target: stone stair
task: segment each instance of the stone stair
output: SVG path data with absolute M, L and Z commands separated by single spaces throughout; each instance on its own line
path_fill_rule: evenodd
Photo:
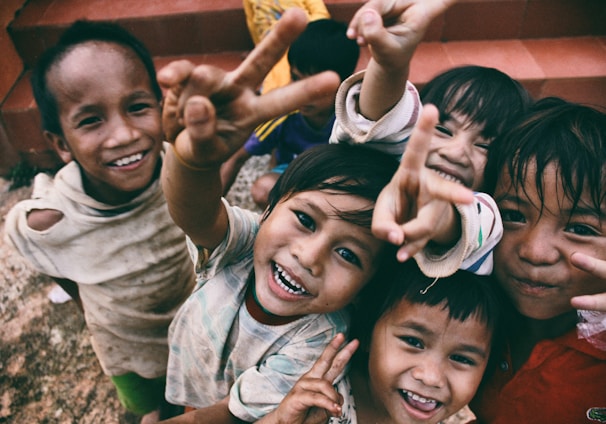
M 28 71 L 40 53 L 55 42 L 62 31 L 75 19 L 108 20 L 120 23 L 143 41 L 153 54 L 158 68 L 176 58 L 188 58 L 196 63 L 209 63 L 233 69 L 253 46 L 246 27 L 241 0 L 99 0 L 4 0 L 0 18 L 8 31 L 0 35 L 0 52 L 3 58 L 0 70 L 1 119 L 0 124 L 0 175 L 6 175 L 18 162 L 44 169 L 56 167 L 58 162 L 41 135 L 38 115 L 28 82 Z M 461 0 L 431 25 L 411 64 L 410 80 L 420 87 L 435 75 L 453 66 L 471 64 L 496 67 L 522 82 L 536 98 L 554 94 L 570 100 L 606 107 L 606 3 L 602 0 Z M 324 0 L 333 18 L 347 22 L 364 2 L 347 0 Z M 368 60 L 368 52 L 363 50 L 358 68 L 364 68 Z

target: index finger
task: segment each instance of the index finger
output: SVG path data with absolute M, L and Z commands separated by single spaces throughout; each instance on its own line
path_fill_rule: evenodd
M 401 159 L 400 168 L 405 170 L 407 176 L 411 177 L 415 180 L 418 180 L 418 175 L 425 166 L 428 154 L 432 136 L 435 126 L 438 122 L 438 109 L 433 105 L 429 104 L 424 106 L 420 117 L 414 128 L 403 155 Z
M 270 70 L 276 64 L 286 51 L 290 45 L 300 34 L 305 28 L 307 24 L 307 17 L 304 11 L 300 9 L 294 8 L 286 11 L 271 30 L 238 67 L 230 73 L 230 78 L 239 85 L 251 87 L 255 87 L 259 85 Z
M 331 382 L 340 374 L 351 357 L 357 348 L 358 342 L 355 340 L 349 343 L 341 350 L 341 346 L 345 340 L 345 336 L 341 333 L 338 333 L 326 347 L 320 356 L 316 361 L 310 370 L 307 375 L 314 378 L 325 379 Z

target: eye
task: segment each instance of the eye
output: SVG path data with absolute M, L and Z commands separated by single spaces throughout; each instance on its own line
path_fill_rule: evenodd
M 97 124 L 97 123 L 101 122 L 101 119 L 97 116 L 88 116 L 88 117 L 81 119 L 77 124 L 77 128 L 80 128 Z
M 343 248 L 337 248 L 336 250 L 339 255 L 348 262 L 349 262 L 361 268 L 362 265 L 360 260 L 357 255 L 350 250 L 351 249 Z
M 490 142 L 484 140 L 480 140 L 474 144 L 474 146 L 487 151 L 490 147 Z
M 598 236 L 599 234 L 600 233 L 590 226 L 585 224 L 570 224 L 566 226 L 566 231 L 580 236 Z
M 524 223 L 525 219 L 522 213 L 517 210 L 509 209 L 501 209 L 500 212 L 502 219 L 503 222 L 518 223 Z
M 316 227 L 314 220 L 308 215 L 304 213 L 299 211 L 294 212 L 300 224 L 311 231 L 315 231 Z
M 152 108 L 152 104 L 144 102 L 138 102 L 140 103 L 136 103 L 129 106 L 129 112 L 134 113 L 140 112 L 148 109 Z
M 463 355 L 458 354 L 454 354 L 450 356 L 450 359 L 455 362 L 460 363 L 465 365 L 474 366 L 476 365 L 476 362 L 468 357 Z
M 435 131 L 436 135 L 444 137 L 451 137 L 453 136 L 453 132 L 446 127 L 446 126 L 439 124 L 435 126 Z
M 412 347 L 418 349 L 424 349 L 424 346 L 422 342 L 419 338 L 412 336 L 401 336 L 400 338 L 403 342 Z

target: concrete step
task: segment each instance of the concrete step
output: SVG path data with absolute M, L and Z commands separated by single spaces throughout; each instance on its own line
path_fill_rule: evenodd
M 606 26 L 602 24 L 606 15 L 606 4 L 601 0 L 461 0 L 432 24 L 412 61 L 410 80 L 420 86 L 437 74 L 453 66 L 471 64 L 496 67 L 518 79 L 537 97 L 556 94 L 570 100 L 606 106 Z M 44 49 L 54 43 L 62 31 L 75 19 L 112 20 L 123 25 L 144 41 L 154 56 L 158 68 L 175 58 L 187 58 L 196 63 L 209 63 L 232 70 L 253 47 L 245 23 L 241 0 L 175 0 L 171 2 L 130 0 L 87 0 L 39 0 L 26 3 L 9 27 L 14 46 L 25 64 L 25 71 L 8 93 L 0 93 L 4 99 L 1 111 L 0 146 L 10 146 L 18 155 L 4 155 L 0 160 L 0 176 L 19 158 L 32 166 L 48 169 L 59 164 L 40 133 L 38 113 L 29 86 L 27 69 Z M 334 19 L 348 21 L 363 1 L 324 0 Z M 357 69 L 365 68 L 368 59 L 368 52 L 364 49 Z

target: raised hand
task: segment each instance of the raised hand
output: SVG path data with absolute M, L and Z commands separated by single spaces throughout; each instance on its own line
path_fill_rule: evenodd
M 195 66 L 187 61 L 174 61 L 158 72 L 158 81 L 167 91 L 164 103 L 163 122 L 167 139 L 172 142 L 179 157 L 194 168 L 218 167 L 241 146 L 258 124 L 296 109 L 313 99 L 334 93 L 339 83 L 338 75 L 330 72 L 322 73 L 270 92 L 261 96 L 256 93 L 256 89 L 270 69 L 280 58 L 294 39 L 303 31 L 307 22 L 304 12 L 298 9 L 291 9 L 286 12 L 276 26 L 248 56 L 238 68 L 230 72 L 208 65 Z
M 437 109 L 432 105 L 426 105 L 408 143 L 399 167 L 392 179 L 380 194 L 373 213 L 372 230 L 374 235 L 400 247 L 397 254 L 399 260 L 403 262 L 418 252 L 430 241 L 441 243 L 453 242 L 457 238 L 460 231 L 459 218 L 454 208 L 453 203 L 472 203 L 474 193 L 460 184 L 444 179 L 425 165 L 432 134 L 438 119 Z
M 582 296 L 573 297 L 571 300 L 572 306 L 578 309 L 591 310 L 603 312 L 606 312 L 606 261 L 584 254 L 577 252 L 571 255 L 571 262 L 577 267 L 593 275 L 604 282 L 604 293 Z
M 325 349 L 312 368 L 302 376 L 276 409 L 256 423 L 263 424 L 313 424 L 326 423 L 330 416 L 339 416 L 341 412 L 341 395 L 336 392 L 333 386 L 333 382 L 341 373 L 359 345 L 357 340 L 352 341 L 341 348 L 345 340 L 344 334 L 338 334 Z

